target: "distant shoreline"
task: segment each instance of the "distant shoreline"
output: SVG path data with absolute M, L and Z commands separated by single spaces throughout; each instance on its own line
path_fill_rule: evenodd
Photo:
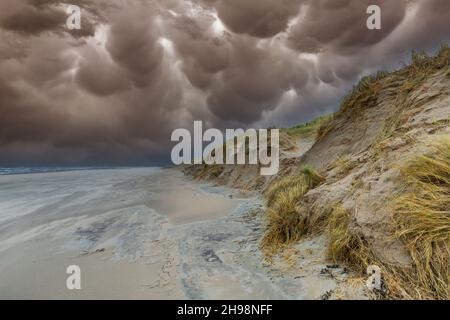
M 66 172 L 75 171 L 98 170 L 109 170 L 122 169 L 145 168 L 162 168 L 155 166 L 156 167 L 147 166 L 149 167 L 143 166 L 133 166 L 127 167 L 123 166 L 107 167 L 87 167 L 89 166 L 81 167 L 58 167 L 0 167 L 0 176 L 3 175 L 29 174 L 43 173 Z

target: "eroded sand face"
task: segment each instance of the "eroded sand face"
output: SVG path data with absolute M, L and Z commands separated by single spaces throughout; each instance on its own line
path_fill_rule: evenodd
M 322 246 L 307 245 L 312 254 L 300 268 L 282 275 L 277 271 L 264 265 L 258 247 L 261 230 L 262 205 L 258 196 L 242 197 L 234 190 L 194 182 L 175 169 L 146 169 L 140 168 L 0 176 L 0 298 L 49 299 L 232 299 L 285 299 L 318 298 L 327 291 L 336 288 L 338 282 L 320 274 L 321 268 L 326 267 L 321 255 Z M 67 290 L 66 285 L 66 267 L 77 264 L 81 269 L 81 290 Z

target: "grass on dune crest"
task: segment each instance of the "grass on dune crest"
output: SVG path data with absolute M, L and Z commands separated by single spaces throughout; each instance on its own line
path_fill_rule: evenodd
M 425 293 L 435 298 L 450 299 L 449 279 L 450 271 L 450 145 L 450 135 L 445 135 L 438 138 L 432 145 L 429 153 L 417 156 L 408 163 L 402 170 L 404 185 L 401 192 L 394 200 L 396 236 L 403 241 L 410 254 L 418 283 Z
M 399 70 L 390 72 L 384 71 L 380 71 L 376 73 L 362 78 L 359 82 L 344 98 L 338 111 L 331 117 L 321 123 L 318 129 L 317 140 L 321 140 L 326 134 L 332 130 L 336 119 L 344 115 L 349 115 L 353 117 L 361 110 L 369 108 L 377 104 L 380 91 L 386 88 L 397 88 L 397 98 L 391 115 L 382 131 L 382 137 L 389 136 L 395 131 L 399 124 L 401 111 L 406 108 L 405 99 L 411 91 L 418 87 L 432 74 L 440 70 L 447 70 L 449 73 L 450 63 L 450 49 L 447 45 L 443 45 L 433 57 L 423 52 L 412 52 L 411 57 L 411 64 Z
M 323 177 L 316 172 L 312 167 L 305 166 L 299 174 L 285 177 L 272 183 L 264 192 L 266 199 L 267 210 L 266 215 L 266 230 L 261 245 L 264 252 L 268 256 L 275 254 L 279 248 L 292 242 L 297 241 L 308 231 L 309 225 L 309 214 L 304 209 L 298 205 L 304 194 L 324 181 Z
M 287 129 L 283 129 L 287 134 L 292 136 L 306 139 L 310 138 L 311 139 L 315 139 L 318 135 L 320 133 L 319 130 L 323 125 L 325 123 L 329 121 L 333 116 L 332 114 L 329 114 L 318 117 L 307 123 L 295 126 Z

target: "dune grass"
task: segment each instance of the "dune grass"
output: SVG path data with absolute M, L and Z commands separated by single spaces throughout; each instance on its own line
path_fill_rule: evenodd
M 379 91 L 384 87 L 391 87 L 394 85 L 402 85 L 398 91 L 399 95 L 405 96 L 418 86 L 422 84 L 425 79 L 431 74 L 439 70 L 449 67 L 450 53 L 450 48 L 446 45 L 442 45 L 436 55 L 430 56 L 423 52 L 417 52 L 413 51 L 411 55 L 411 64 L 396 71 L 391 72 L 381 71 L 369 76 L 363 77 L 360 81 L 350 92 L 344 99 L 338 112 L 340 114 L 344 113 L 349 110 L 354 112 L 362 108 L 368 108 L 377 101 Z
M 371 264 L 379 267 L 381 271 L 382 281 L 382 288 L 374 292 L 374 297 L 378 299 L 394 298 L 398 299 L 413 298 L 414 296 L 408 293 L 412 291 L 411 282 L 409 277 L 409 273 L 395 265 L 386 263 L 378 258 L 362 235 L 357 232 L 352 226 L 351 221 L 351 214 L 340 205 L 336 205 L 329 216 L 327 222 L 325 233 L 328 239 L 327 250 L 327 255 L 329 259 L 335 263 L 340 263 L 345 265 L 355 272 L 367 277 L 367 269 Z
M 408 163 L 402 170 L 404 185 L 399 195 L 395 197 L 394 201 L 396 236 L 403 241 L 410 254 L 418 284 L 426 296 L 431 296 L 435 298 L 447 299 L 450 297 L 449 282 L 450 269 L 449 265 L 450 261 L 450 134 L 438 138 L 432 145 L 429 153 L 417 156 Z
M 326 228 L 326 232 L 328 239 L 327 255 L 334 263 L 344 263 L 357 269 L 357 271 L 364 272 L 370 264 L 371 256 L 370 250 L 362 237 L 356 233 L 351 231 L 350 226 L 350 221 L 351 217 L 348 211 L 338 205 L 337 205 L 329 216 Z
M 381 129 L 372 146 L 374 152 L 379 152 L 378 146 L 385 140 L 393 136 L 399 128 L 404 120 L 402 117 L 402 112 L 408 109 L 415 100 L 413 99 L 408 99 L 410 93 L 417 88 L 420 87 L 429 76 L 439 70 L 446 70 L 450 73 L 450 48 L 446 45 L 442 45 L 440 49 L 436 55 L 430 56 L 423 52 L 412 52 L 411 59 L 411 64 L 403 69 L 393 73 L 390 79 L 387 83 L 391 85 L 394 83 L 399 84 L 395 101 L 391 111 L 384 125 Z
M 401 114 L 408 106 L 406 99 L 409 93 L 422 84 L 433 73 L 440 70 L 446 70 L 450 73 L 450 48 L 446 45 L 442 45 L 437 54 L 431 56 L 423 52 L 412 52 L 411 57 L 411 64 L 400 69 L 391 72 L 385 71 L 380 71 L 376 73 L 362 78 L 344 98 L 338 111 L 331 117 L 321 123 L 318 129 L 317 140 L 321 140 L 324 136 L 332 130 L 336 119 L 349 116 L 355 118 L 361 110 L 369 108 L 378 102 L 379 92 L 386 88 L 396 88 L 396 100 L 392 107 L 391 114 L 387 116 L 387 120 L 385 126 L 380 129 L 380 133 L 373 143 L 376 144 L 389 137 L 397 130 L 401 123 Z
M 374 264 L 380 267 L 391 298 L 440 299 L 450 299 L 449 281 L 450 265 L 450 135 L 439 136 L 430 146 L 430 152 L 423 155 L 417 155 L 402 168 L 402 177 L 398 183 L 399 192 L 392 197 L 394 213 L 392 226 L 395 231 L 394 238 L 400 239 L 404 244 L 410 255 L 412 267 L 389 264 L 379 259 L 371 250 L 365 239 L 354 230 L 351 225 L 351 216 L 349 212 L 337 204 L 328 218 L 326 229 L 328 240 L 327 255 L 333 262 L 345 264 L 357 272 L 365 273 L 367 266 Z
M 267 209 L 265 218 L 266 220 L 266 228 L 261 245 L 264 253 L 269 256 L 277 252 L 280 247 L 299 240 L 308 230 L 309 226 L 309 214 L 299 204 L 303 195 L 307 193 L 310 189 L 314 188 L 324 181 L 324 178 L 308 165 L 302 168 L 299 174 L 285 177 L 272 183 L 265 191 Z
M 309 122 L 292 127 L 291 128 L 283 129 L 288 135 L 305 139 L 316 139 L 319 133 L 319 129 L 324 126 L 322 125 L 329 121 L 333 116 L 332 114 L 328 114 L 316 118 Z

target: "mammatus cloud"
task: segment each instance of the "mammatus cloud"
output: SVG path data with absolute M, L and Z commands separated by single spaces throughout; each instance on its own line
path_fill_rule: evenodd
M 297 16 L 300 8 L 301 0 L 281 0 L 277 1 L 267 0 L 249 0 L 245 1 L 235 0 L 221 0 L 217 1 L 210 1 L 215 9 L 220 20 L 233 32 L 239 34 L 246 34 L 260 38 L 272 37 L 281 32 L 286 31 L 289 21 L 293 18 Z
M 292 48 L 301 52 L 306 52 L 317 53 L 321 51 L 328 51 L 338 54 L 350 54 L 358 52 L 358 49 L 376 44 L 386 38 L 401 22 L 404 18 L 407 5 L 406 1 L 361 0 L 360 1 L 344 0 L 332 1 L 328 0 L 309 1 L 304 14 L 292 27 L 288 32 L 288 43 Z M 381 21 L 382 29 L 374 31 L 367 29 L 366 25 L 367 15 L 366 10 L 371 5 L 377 5 L 382 9 Z
M 431 49 L 449 40 L 448 21 L 450 6 L 447 0 L 279 0 L 202 0 L 198 1 L 168 0 L 139 1 L 71 0 L 82 9 L 82 30 L 68 30 L 65 26 L 67 17 L 65 4 L 52 0 L 1 0 L 0 9 L 0 165 L 63 164 L 77 165 L 82 164 L 152 164 L 169 158 L 170 132 L 175 128 L 192 126 L 193 120 L 202 120 L 209 126 L 219 127 L 289 125 L 304 121 L 325 112 L 335 110 L 342 95 L 361 76 L 380 69 L 393 67 L 413 49 Z M 382 30 L 366 29 L 367 6 L 375 3 L 382 8 Z

